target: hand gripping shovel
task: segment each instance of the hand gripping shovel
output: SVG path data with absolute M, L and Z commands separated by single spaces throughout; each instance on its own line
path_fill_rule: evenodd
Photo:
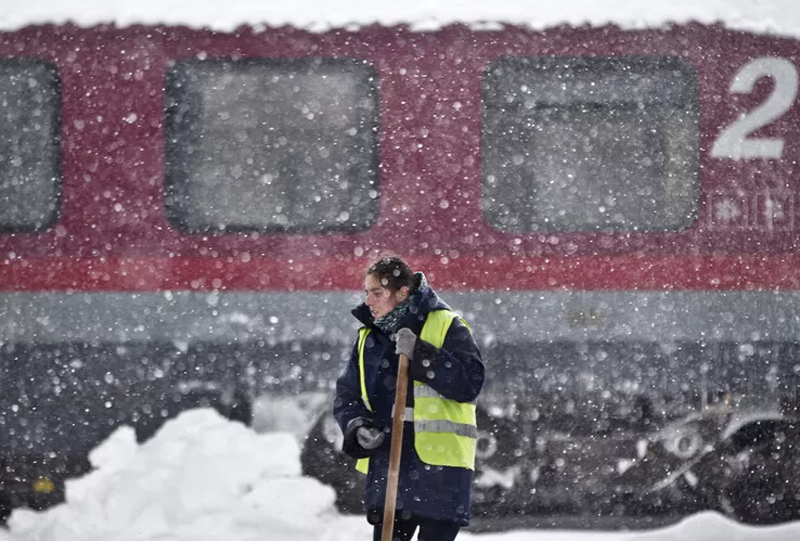
M 402 446 L 404 420 L 408 381 L 408 359 L 406 355 L 400 354 L 399 359 L 398 374 L 393 416 L 389 466 L 388 472 L 383 520 L 381 541 L 391 541 L 395 516 Z

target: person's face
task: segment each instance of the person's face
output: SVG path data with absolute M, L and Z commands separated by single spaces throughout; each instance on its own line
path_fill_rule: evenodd
M 369 308 L 374 318 L 378 319 L 386 315 L 405 299 L 408 293 L 408 288 L 404 287 L 393 293 L 379 281 L 377 277 L 368 273 L 365 277 L 365 290 L 366 298 L 365 303 Z

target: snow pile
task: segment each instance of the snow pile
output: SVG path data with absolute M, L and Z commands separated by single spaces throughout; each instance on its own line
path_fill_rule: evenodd
M 176 540 L 215 541 L 263 540 L 267 531 L 273 539 L 319 540 L 322 524 L 335 515 L 335 491 L 313 479 L 301 477 L 298 443 L 289 433 L 259 434 L 241 424 L 228 421 L 211 409 L 190 410 L 166 423 L 154 438 L 140 445 L 136 443 L 133 429 L 123 426 L 89 455 L 94 471 L 84 477 L 66 482 L 66 503 L 42 512 L 16 509 L 9 521 L 10 532 L 19 539 L 42 541 Z
M 709 511 L 688 517 L 679 523 L 665 529 L 628 535 L 623 541 L 669 541 L 688 540 L 711 541 L 798 541 L 798 524 L 787 524 L 775 526 L 743 526 L 717 513 Z

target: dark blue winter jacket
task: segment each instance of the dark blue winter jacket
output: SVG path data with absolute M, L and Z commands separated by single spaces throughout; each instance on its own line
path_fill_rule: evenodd
M 365 374 L 367 390 L 372 412 L 364 404 L 361 397 L 357 343 L 353 348 L 348 364 L 337 382 L 334 415 L 344 434 L 344 451 L 354 458 L 371 457 L 366 486 L 365 503 L 369 514 L 380 516 L 377 512 L 384 506 L 390 449 L 392 418 L 399 358 L 395 352 L 394 341 L 373 324 L 374 319 L 367 306 L 363 303 L 352 311 L 355 317 L 371 330 L 365 345 Z M 400 518 L 414 516 L 448 521 L 467 526 L 470 518 L 470 502 L 473 471 L 462 468 L 425 465 L 418 457 L 414 447 L 414 422 L 406 422 L 404 426 L 396 516 Z M 470 331 L 457 317 L 451 325 L 441 350 L 418 338 L 409 368 L 409 377 L 427 384 L 446 398 L 461 402 L 475 401 L 482 387 L 484 379 L 484 366 L 477 346 Z M 409 308 L 399 328 L 409 327 L 418 337 L 428 313 L 449 308 L 428 285 L 423 285 L 412 294 Z M 370 451 L 363 448 L 357 442 L 356 429 L 364 424 L 372 424 L 388 432 L 382 446 Z M 413 406 L 413 384 L 409 380 L 407 406 Z M 422 359 L 431 361 L 429 366 L 422 367 Z

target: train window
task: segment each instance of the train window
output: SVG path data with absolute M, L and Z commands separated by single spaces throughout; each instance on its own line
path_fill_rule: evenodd
M 60 85 L 55 66 L 35 59 L 16 58 L 12 59 L 0 59 L 0 232 L 34 232 L 46 229 L 56 220 L 60 208 L 61 178 L 60 130 Z
M 378 204 L 377 97 L 375 69 L 361 60 L 304 58 L 300 59 L 177 60 L 167 74 L 166 88 L 167 146 L 167 208 L 170 219 L 185 231 L 276 231 L 299 232 L 359 231 L 370 226 L 376 217 Z
M 554 231 L 666 231 L 687 228 L 696 216 L 698 200 L 698 116 L 696 75 L 692 67 L 676 58 L 543 58 L 513 57 L 498 59 L 489 66 L 483 82 L 483 209 L 489 223 L 503 232 Z

